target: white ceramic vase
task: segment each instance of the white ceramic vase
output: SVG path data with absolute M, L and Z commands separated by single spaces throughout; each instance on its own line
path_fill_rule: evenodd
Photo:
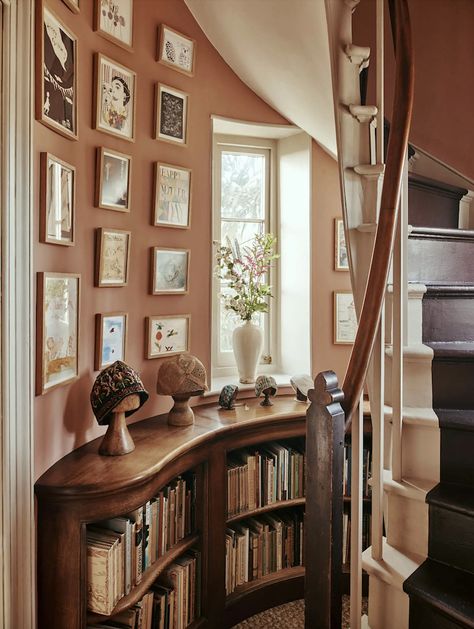
M 253 324 L 247 320 L 244 324 L 234 329 L 232 338 L 234 354 L 238 369 L 239 375 L 239 379 L 241 383 L 254 383 L 256 378 L 256 367 L 258 363 L 262 349 L 263 341 L 263 337 L 262 330 L 258 326 Z

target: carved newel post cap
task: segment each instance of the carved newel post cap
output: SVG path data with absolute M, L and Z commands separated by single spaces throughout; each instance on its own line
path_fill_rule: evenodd
M 261 375 L 257 377 L 255 385 L 255 393 L 258 398 L 263 392 L 264 400 L 259 405 L 266 406 L 270 406 L 274 404 L 270 401 L 270 397 L 275 396 L 277 392 L 278 388 L 275 379 L 271 376 Z

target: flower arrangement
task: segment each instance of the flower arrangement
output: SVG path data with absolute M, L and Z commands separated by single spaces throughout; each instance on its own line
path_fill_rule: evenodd
M 259 312 L 263 313 L 268 312 L 269 305 L 268 298 L 272 297 L 271 286 L 266 281 L 273 261 L 280 256 L 274 252 L 277 239 L 272 233 L 258 234 L 247 244 L 240 246 L 236 239 L 232 244 L 229 238 L 226 239 L 226 245 L 220 245 L 217 250 L 216 258 L 217 262 L 216 277 L 229 282 L 229 288 L 235 292 L 231 295 L 221 295 L 226 309 L 234 311 L 243 321 L 251 321 L 253 314 Z

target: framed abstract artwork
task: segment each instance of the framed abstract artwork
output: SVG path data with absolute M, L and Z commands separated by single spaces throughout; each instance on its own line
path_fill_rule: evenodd
M 185 146 L 187 142 L 188 94 L 174 88 L 161 84 L 157 84 L 157 93 L 156 98 L 157 102 L 156 125 L 155 135 L 156 139 L 178 144 Z
M 177 354 L 189 351 L 190 343 L 190 315 L 167 315 L 165 316 L 151 316 L 146 318 L 146 357 L 150 359 Z
M 98 228 L 96 236 L 96 286 L 103 287 L 113 287 L 126 286 L 128 282 L 131 232 L 123 230 L 104 228 Z
M 133 0 L 96 0 L 95 19 L 95 29 L 100 35 L 122 47 L 130 50 L 133 44 Z
M 353 344 L 355 340 L 357 329 L 357 319 L 353 295 L 351 291 L 339 291 L 334 293 L 334 344 Z
M 36 390 L 37 394 L 42 394 L 58 386 L 71 382 L 78 378 L 79 342 L 80 275 L 44 272 L 39 272 L 37 276 L 37 357 Z
M 189 76 L 194 76 L 196 41 L 188 37 L 168 26 L 161 24 L 159 30 L 157 60 L 161 63 Z
M 179 228 L 185 229 L 190 227 L 191 182 L 191 169 L 171 165 L 163 163 L 157 163 L 155 170 L 155 193 L 154 216 L 154 225 Z
M 343 218 L 334 218 L 335 232 L 334 236 L 335 256 L 335 271 L 344 271 L 349 270 L 348 256 L 345 238 Z
M 152 250 L 152 256 L 151 291 L 153 295 L 164 294 L 187 294 L 189 290 L 189 283 L 188 278 L 189 272 L 190 250 L 155 247 Z
M 66 137 L 74 140 L 78 138 L 77 121 L 77 38 L 54 14 L 51 10 L 37 1 L 37 38 L 36 65 L 36 118 L 45 125 Z
M 113 150 L 101 147 L 97 149 L 96 197 L 96 205 L 101 208 L 124 212 L 130 212 L 130 192 L 131 170 L 131 157 Z
M 40 240 L 45 243 L 73 246 L 74 244 L 76 169 L 71 165 L 48 153 L 41 153 L 40 158 Z
M 101 370 L 117 360 L 125 361 L 127 336 L 127 323 L 128 315 L 124 312 L 115 312 L 106 314 L 96 313 L 96 331 L 95 354 L 95 362 L 94 366 L 95 370 Z

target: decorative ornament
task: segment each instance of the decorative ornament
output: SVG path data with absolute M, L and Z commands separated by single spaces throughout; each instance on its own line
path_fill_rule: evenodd
M 227 410 L 231 410 L 235 408 L 235 401 L 239 390 L 238 386 L 234 385 L 225 385 L 222 389 L 220 393 L 219 400 L 219 404 L 222 408 Z
M 275 379 L 271 376 L 261 375 L 257 377 L 255 385 L 255 393 L 258 398 L 263 392 L 264 400 L 259 405 L 266 406 L 270 406 L 274 404 L 270 401 L 270 397 L 275 396 L 277 392 L 278 388 Z
M 299 374 L 294 376 L 290 378 L 290 383 L 296 394 L 296 400 L 302 402 L 307 402 L 308 398 L 308 391 L 314 387 L 314 382 L 310 375 L 303 374 Z

